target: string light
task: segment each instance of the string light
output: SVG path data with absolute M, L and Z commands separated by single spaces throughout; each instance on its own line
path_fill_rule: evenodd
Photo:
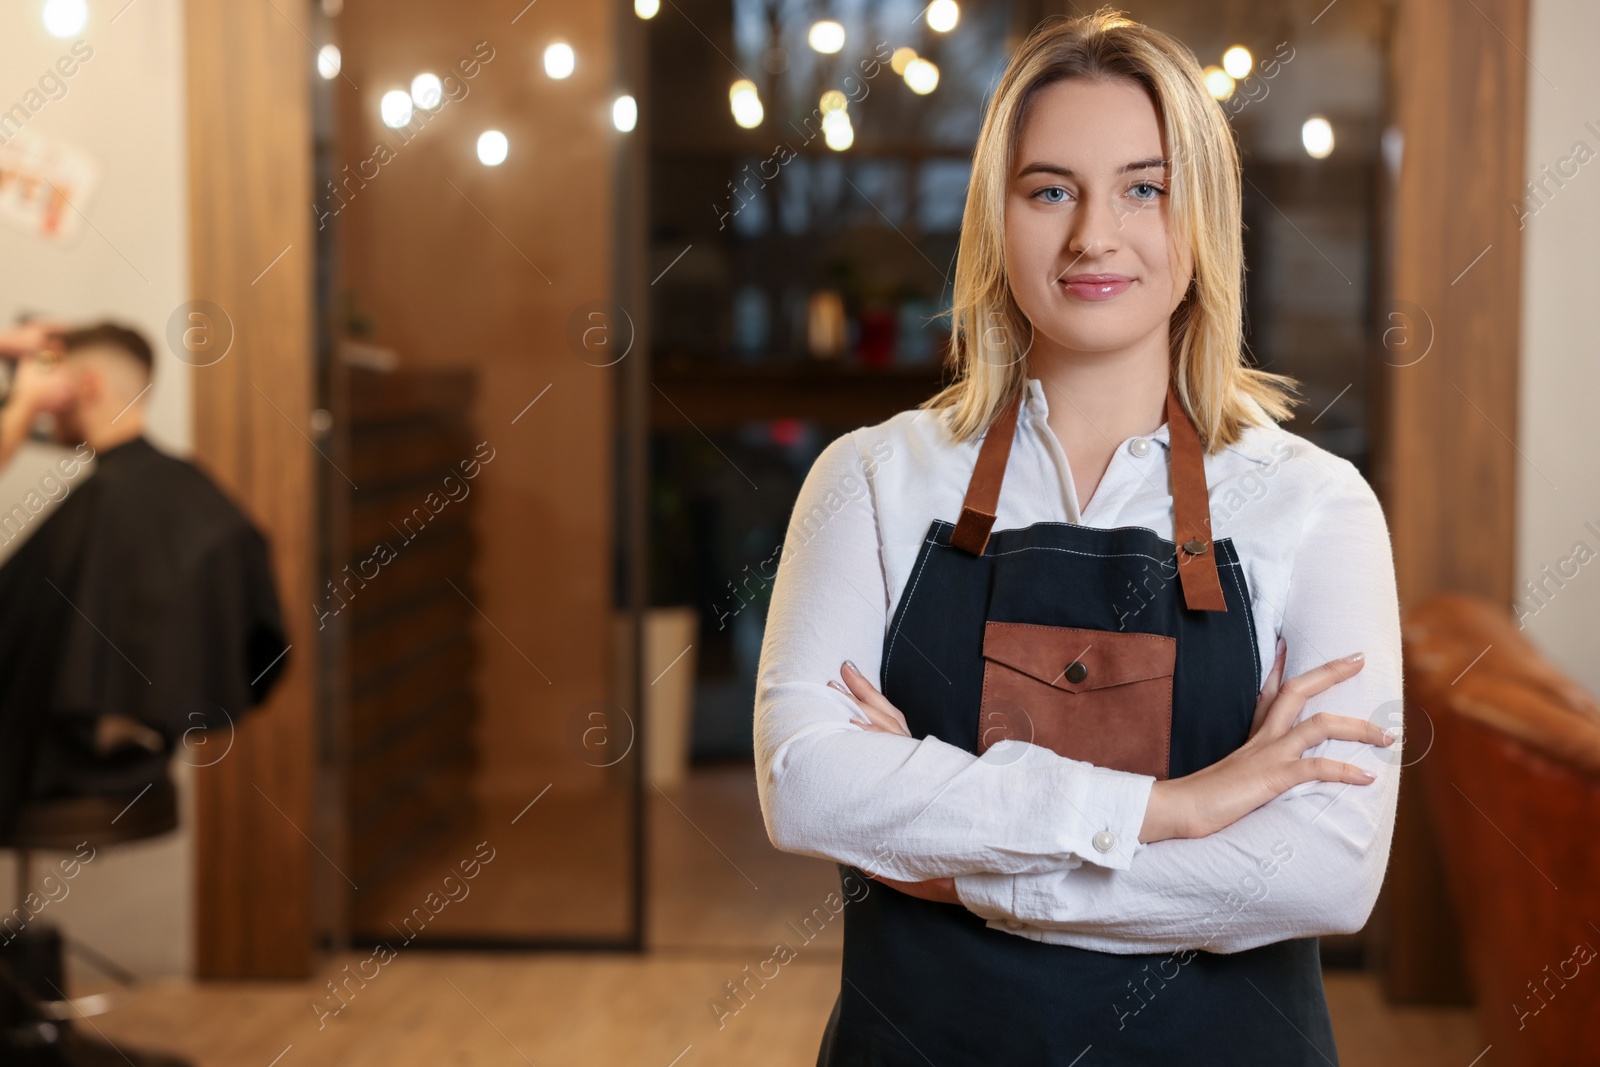
M 385 93 L 380 100 L 380 115 L 384 124 L 389 127 L 397 129 L 408 125 L 413 116 L 413 104 L 410 94 L 404 90 L 395 89 Z
M 543 60 L 546 74 L 553 79 L 561 80 L 570 76 L 575 68 L 575 52 L 569 44 L 559 41 L 549 45 L 545 50 Z
M 936 32 L 945 33 L 955 28 L 958 22 L 960 12 L 956 0 L 935 0 L 929 6 L 926 12 L 928 27 Z
M 1205 68 L 1203 72 L 1203 77 L 1207 90 L 1213 98 L 1220 101 L 1228 99 L 1233 95 L 1235 84 L 1234 79 L 1219 67 L 1213 65 Z
M 319 75 L 326 80 L 331 80 L 339 75 L 342 68 L 342 55 L 337 45 L 329 44 L 324 46 L 319 50 L 317 58 L 317 66 Z
M 914 92 L 923 95 L 931 94 L 938 85 L 939 77 L 938 68 L 928 60 L 919 57 L 910 61 L 906 66 L 903 76 L 906 83 Z
M 1236 80 L 1242 80 L 1250 74 L 1254 64 L 1253 56 L 1247 48 L 1239 45 L 1235 45 L 1226 50 L 1222 58 L 1222 67 L 1230 77 Z
M 1311 157 L 1317 159 L 1327 158 L 1334 150 L 1334 133 L 1330 122 L 1322 115 L 1313 115 L 1303 123 L 1301 134 L 1303 146 Z
M 509 142 L 505 134 L 497 130 L 487 130 L 478 137 L 476 148 L 478 159 L 485 166 L 497 166 L 504 162 L 508 155 Z
M 808 43 L 815 51 L 825 54 L 835 54 L 843 48 L 845 41 L 845 29 L 839 22 L 830 19 L 818 21 L 811 26 L 808 36 Z
M 636 128 L 638 110 L 635 98 L 630 95 L 625 94 L 616 98 L 612 107 L 612 119 L 614 127 L 620 132 L 627 133 Z

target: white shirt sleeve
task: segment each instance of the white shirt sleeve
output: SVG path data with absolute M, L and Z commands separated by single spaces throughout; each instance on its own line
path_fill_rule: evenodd
M 955 877 L 956 891 L 964 904 L 994 927 L 1036 940 L 1120 953 L 1197 949 L 1230 953 L 1290 938 L 1354 932 L 1365 924 L 1381 886 L 1392 840 L 1403 743 L 1382 747 L 1333 739 L 1305 753 L 1355 764 L 1377 775 L 1370 785 L 1305 782 L 1209 837 L 1140 845 L 1129 869 L 973 874 Z M 1402 672 L 1398 601 L 1388 529 L 1377 497 L 1351 464 L 1343 460 L 1338 474 L 1309 514 L 1294 557 L 1280 633 L 1286 642 L 1285 679 L 1338 657 L 1364 650 L 1367 660 L 1362 671 L 1308 700 L 1300 718 L 1322 711 L 1370 719 L 1385 728 L 1401 726 Z
M 1154 779 L 1074 761 L 1039 746 L 1002 741 L 980 757 L 941 740 L 867 731 L 851 723 L 857 712 L 852 699 L 828 686 L 848 657 L 880 691 L 881 660 L 890 606 L 871 479 L 853 432 L 828 444 L 814 464 L 798 495 L 773 588 L 758 671 L 754 713 L 754 747 L 759 800 L 769 838 L 779 850 L 838 861 L 895 879 L 912 881 L 981 872 L 1043 875 L 1088 862 L 1111 870 L 1128 867 Z M 1120 844 L 1105 854 L 1091 847 L 1092 836 L 1109 829 Z M 910 462 L 910 458 L 880 455 L 878 443 L 870 464 Z

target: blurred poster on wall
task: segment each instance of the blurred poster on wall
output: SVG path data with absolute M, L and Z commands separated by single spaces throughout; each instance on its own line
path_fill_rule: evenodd
M 83 225 L 87 203 L 98 182 L 101 168 L 97 158 L 63 141 L 28 130 L 20 130 L 0 146 L 0 221 L 50 242 L 71 243 Z

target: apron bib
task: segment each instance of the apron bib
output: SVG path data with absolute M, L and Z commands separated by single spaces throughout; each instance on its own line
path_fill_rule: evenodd
M 1035 941 L 993 928 L 962 906 L 914 898 L 874 880 L 868 893 L 845 908 L 841 990 L 824 1033 L 818 1067 L 1005 1065 L 1197 1065 L 1282 1067 L 1337 1064 L 1316 938 L 1293 939 L 1233 954 L 1188 951 L 1121 955 Z M 904 715 L 914 738 L 932 737 L 980 753 L 979 709 L 984 697 L 986 623 L 995 622 L 1102 631 L 1108 646 L 1137 633 L 1175 639 L 1166 776 L 1182 777 L 1219 761 L 1245 743 L 1259 693 L 1258 642 L 1244 575 L 1232 540 L 1212 541 L 1201 444 L 1174 390 L 1167 400 L 1176 543 L 1140 527 L 1100 529 L 1056 521 L 990 533 L 1022 397 L 1014 398 L 983 439 L 959 521 L 933 520 L 885 639 L 881 691 Z M 1213 886 L 1218 910 L 1197 929 L 1220 930 L 1235 909 L 1249 922 L 1248 888 L 1265 881 L 1255 863 L 1283 857 L 1239 857 L 1238 874 Z M 1104 663 L 1085 655 L 1057 674 L 1092 685 Z M 864 872 L 840 864 L 841 878 L 865 880 Z

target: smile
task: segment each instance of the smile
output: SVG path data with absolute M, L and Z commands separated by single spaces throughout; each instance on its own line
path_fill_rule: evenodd
M 1125 291 L 1132 285 L 1133 279 L 1126 276 L 1111 274 L 1081 274 L 1069 277 L 1058 283 L 1075 296 L 1081 299 L 1095 301 L 1111 299 Z

